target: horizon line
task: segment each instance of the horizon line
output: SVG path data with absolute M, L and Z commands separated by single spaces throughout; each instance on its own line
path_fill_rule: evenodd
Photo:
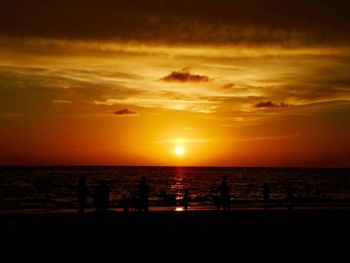
M 11 165 L 13 164 L 6 165 L 0 164 L 0 168 L 26 168 L 45 167 L 49 168 L 51 167 L 55 168 L 62 167 L 88 167 L 95 168 L 110 167 L 108 168 L 117 167 L 138 167 L 143 168 L 147 167 L 152 168 L 152 167 L 157 168 L 188 168 L 269 168 L 290 169 L 350 169 L 350 166 L 275 166 L 271 165 L 261 166 L 242 166 L 236 165 L 238 166 L 222 165 L 103 165 L 75 164 L 59 164 L 55 165 L 51 164 L 19 164 Z

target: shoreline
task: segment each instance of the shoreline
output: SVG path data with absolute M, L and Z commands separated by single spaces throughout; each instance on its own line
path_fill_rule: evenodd
M 0 209 L 0 216 L 6 215 L 35 214 L 78 214 L 78 208 L 30 208 L 28 209 Z M 203 205 L 201 206 L 190 206 L 186 212 L 182 206 L 150 206 L 149 213 L 158 212 L 178 213 L 205 212 L 211 213 L 214 212 L 226 212 L 222 209 L 218 210 L 211 206 L 207 206 Z M 314 204 L 298 205 L 294 206 L 293 211 L 305 210 L 314 211 L 319 211 L 350 210 L 350 204 L 346 203 L 336 203 L 338 204 L 330 203 L 312 203 Z M 266 208 L 260 205 L 254 206 L 247 206 L 243 204 L 239 205 L 232 206 L 229 212 L 252 211 L 263 211 L 267 212 L 272 211 L 291 211 L 285 206 L 271 206 Z M 123 213 L 123 209 L 119 207 L 112 207 L 108 209 L 108 213 L 112 213 L 118 214 Z M 86 208 L 86 214 L 95 214 L 95 208 Z M 135 214 L 141 212 L 133 211 L 129 211 L 129 214 Z

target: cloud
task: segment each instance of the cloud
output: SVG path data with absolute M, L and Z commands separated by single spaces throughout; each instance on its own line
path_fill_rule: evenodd
M 193 74 L 191 73 L 189 68 L 184 68 L 178 71 L 173 71 L 168 75 L 160 79 L 166 82 L 208 82 L 210 81 L 209 77 L 208 77 L 204 75 Z
M 123 109 L 121 109 L 114 112 L 115 115 L 120 116 L 136 116 L 140 114 L 136 111 L 131 109 L 125 108 Z
M 232 89 L 235 85 L 234 83 L 233 83 L 229 83 L 225 84 L 221 86 L 223 88 L 221 89 L 228 90 Z
M 324 1 L 316 0 L 287 0 L 283 1 L 267 0 L 220 0 L 216 1 L 204 0 L 179 1 L 165 0 L 132 0 L 107 1 L 85 0 L 58 1 L 35 0 L 30 4 L 23 0 L 14 1 L 0 1 L 0 35 L 12 37 L 35 37 L 65 39 L 103 40 L 107 39 L 156 43 L 178 44 L 190 43 L 253 44 L 261 45 L 268 44 L 292 44 L 296 43 L 311 44 L 350 43 L 350 38 L 348 33 L 350 27 L 349 18 L 350 6 L 349 1 L 343 0 Z
M 254 107 L 259 108 L 275 108 L 286 107 L 289 105 L 283 102 L 277 103 L 276 103 L 272 101 L 263 101 L 265 102 L 260 102 L 254 105 Z

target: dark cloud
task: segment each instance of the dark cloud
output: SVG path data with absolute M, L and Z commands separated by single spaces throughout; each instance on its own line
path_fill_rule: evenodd
M 137 111 L 131 109 L 125 108 L 123 109 L 121 109 L 114 112 L 115 115 L 120 116 L 135 116 L 139 114 Z
M 265 102 L 260 102 L 254 105 L 257 108 L 275 108 L 286 107 L 289 105 L 283 102 L 277 103 L 276 103 L 272 101 L 263 101 Z
M 209 77 L 208 77 L 204 75 L 192 74 L 188 68 L 184 68 L 178 71 L 173 71 L 168 75 L 160 79 L 167 82 L 208 82 L 210 81 Z
M 350 2 L 346 0 L 287 0 L 283 1 L 267 0 L 220 0 L 216 1 L 206 0 L 152 0 L 148 1 L 140 0 L 99 1 L 95 0 L 50 1 L 44 0 L 35 0 L 31 1 L 21 0 L 12 1 L 2 0 L 0 4 L 0 35 L 7 37 L 31 37 L 97 40 L 109 39 L 114 40 L 175 44 L 191 43 L 204 44 L 250 44 L 254 45 L 267 44 L 319 44 L 350 43 Z

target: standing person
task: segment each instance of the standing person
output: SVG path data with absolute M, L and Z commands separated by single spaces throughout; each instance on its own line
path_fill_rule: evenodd
M 128 214 L 129 212 L 129 199 L 127 194 L 124 194 L 121 202 L 123 210 L 124 215 L 125 214 Z
M 224 210 L 230 210 L 230 188 L 227 183 L 227 178 L 225 175 L 223 178 L 222 176 L 222 181 L 220 187 L 220 192 L 222 204 Z
M 107 210 L 109 203 L 109 196 L 110 192 L 109 187 L 106 182 L 101 181 L 97 187 L 96 192 L 95 202 L 96 204 L 96 213 L 100 214 L 104 214 L 108 211 Z
M 138 195 L 136 191 L 132 193 L 131 197 L 130 206 L 130 210 L 133 211 L 137 211 L 139 208 L 139 204 Z
M 186 189 L 182 200 L 183 204 L 183 208 L 186 212 L 188 209 L 190 199 L 189 195 L 189 191 Z
M 214 206 L 216 210 L 220 210 L 221 204 L 221 199 L 219 193 L 217 193 L 214 195 L 213 202 Z
M 287 208 L 290 209 L 290 210 L 294 208 L 294 190 L 290 183 L 288 183 L 287 194 Z
M 264 204 L 264 208 L 267 208 L 269 204 L 269 200 L 270 190 L 269 185 L 266 183 L 264 183 L 263 186 L 263 196 Z
M 78 189 L 77 187 L 78 197 L 78 201 L 79 209 L 78 207 L 79 213 L 80 215 L 84 215 L 86 206 L 86 199 L 89 193 L 89 192 L 86 186 L 86 181 L 87 177 L 85 176 L 81 176 L 79 180 Z
M 140 184 L 138 185 L 139 197 L 139 210 L 143 210 L 144 212 L 148 212 L 149 206 L 149 201 L 148 201 L 150 189 L 147 183 L 146 178 L 147 177 L 143 176 L 142 175 Z

